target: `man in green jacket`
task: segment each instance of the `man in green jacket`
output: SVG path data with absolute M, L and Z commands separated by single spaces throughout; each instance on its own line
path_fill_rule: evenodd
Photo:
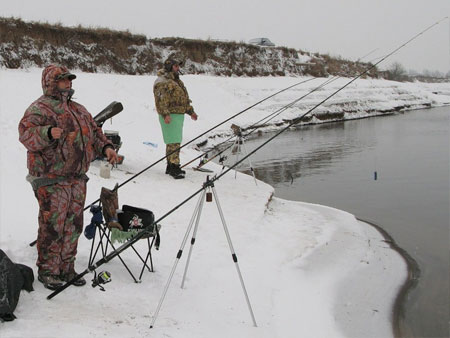
M 184 116 L 186 114 L 190 115 L 191 119 L 195 121 L 198 117 L 191 104 L 187 90 L 179 77 L 182 61 L 172 54 L 164 61 L 164 67 L 158 71 L 158 77 L 155 82 L 153 89 L 155 100 L 156 109 L 159 115 L 159 120 L 161 125 L 164 141 L 166 145 L 166 152 L 167 162 L 166 173 L 176 179 L 181 179 L 185 177 L 185 171 L 181 170 L 180 165 L 179 150 L 182 139 Z

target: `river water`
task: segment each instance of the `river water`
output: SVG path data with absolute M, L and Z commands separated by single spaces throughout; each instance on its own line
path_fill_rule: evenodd
M 449 281 L 450 277 L 449 182 L 449 126 L 450 107 L 411 111 L 400 114 L 350 121 L 308 126 L 285 132 L 250 157 L 257 178 L 275 187 L 275 196 L 287 199 L 321 204 L 347 211 L 360 218 L 379 225 L 391 235 L 398 245 L 403 249 L 417 262 L 420 269 L 420 276 L 415 286 L 410 288 L 400 307 L 402 313 L 398 320 L 402 335 L 406 337 L 449 337 L 450 306 Z M 245 150 L 249 152 L 272 135 L 267 134 L 245 142 Z M 250 161 L 245 160 L 239 170 L 249 172 Z M 231 154 L 226 162 L 232 163 L 235 157 Z

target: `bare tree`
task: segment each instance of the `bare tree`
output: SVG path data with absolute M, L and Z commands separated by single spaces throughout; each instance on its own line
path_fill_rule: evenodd
M 441 72 L 436 70 L 432 72 L 432 76 L 436 78 L 444 78 L 444 74 Z
M 394 62 L 388 69 L 387 71 L 388 77 L 389 80 L 398 81 L 405 81 L 407 78 L 407 73 L 404 67 L 398 62 Z

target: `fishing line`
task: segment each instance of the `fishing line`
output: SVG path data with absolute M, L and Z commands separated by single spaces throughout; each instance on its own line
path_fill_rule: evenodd
M 205 189 L 212 183 L 218 180 L 249 157 L 284 132 L 294 125 L 299 123 L 303 117 L 310 113 L 325 102 L 347 87 L 352 83 L 375 67 L 380 63 L 412 41 L 424 33 L 444 20 L 449 18 L 446 17 L 435 23 L 416 35 L 387 55 L 381 60 L 356 76 L 349 81 L 343 86 L 338 89 L 305 113 L 300 117 L 292 120 L 289 124 L 253 150 L 220 174 L 215 176 L 203 184 L 203 186 L 154 222 L 152 223 L 153 227 L 147 227 L 152 229 L 160 222 L 189 201 Z M 134 244 L 144 236 L 149 234 L 150 230 L 144 229 L 118 248 L 108 254 L 76 276 L 70 281 L 58 288 L 47 297 L 47 299 L 51 299 L 88 273 L 96 269 L 103 264 L 109 261 Z
M 360 62 L 360 60 L 365 58 L 369 55 L 378 50 L 380 48 L 376 48 L 372 50 L 362 57 L 357 59 L 356 63 L 357 62 Z

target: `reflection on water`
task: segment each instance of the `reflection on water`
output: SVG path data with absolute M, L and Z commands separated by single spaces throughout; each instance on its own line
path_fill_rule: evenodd
M 310 151 L 300 154 L 291 154 L 295 156 L 281 160 L 277 159 L 270 163 L 269 162 L 259 161 L 255 166 L 255 171 L 259 179 L 266 182 L 275 184 L 287 182 L 293 183 L 293 180 L 298 178 L 303 174 L 304 176 L 322 174 L 327 174 L 331 173 L 330 164 L 336 158 L 345 156 L 345 149 L 341 146 L 330 145 L 329 149 L 326 145 L 322 149 L 318 148 L 314 151 Z
M 326 205 L 348 211 L 359 217 L 380 225 L 418 262 L 422 273 L 416 288 L 409 292 L 404 306 L 405 311 L 402 323 L 404 336 L 425 337 L 449 337 L 449 269 L 450 263 L 449 250 L 449 123 L 450 107 L 416 111 L 390 116 L 304 127 L 284 133 L 268 144 L 250 158 L 257 177 L 275 187 L 275 195 L 284 198 Z M 249 152 L 270 137 L 266 135 L 244 143 Z M 239 169 L 248 173 L 249 161 L 244 161 Z M 235 158 L 231 155 L 228 159 L 228 164 L 232 164 Z M 376 170 L 378 179 L 373 178 Z
M 332 174 L 333 165 L 340 162 L 347 156 L 364 151 L 373 147 L 375 143 L 370 135 L 374 134 L 373 129 L 368 137 L 358 139 L 359 125 L 364 122 L 358 120 L 356 121 L 342 122 L 304 127 L 299 131 L 290 131 L 285 133 L 279 138 L 264 147 L 251 157 L 251 161 L 259 179 L 275 186 L 286 184 L 292 184 L 294 180 L 300 177 Z M 269 134 L 251 141 L 246 141 L 247 149 L 253 149 L 271 136 Z M 249 173 L 249 161 L 244 161 L 239 168 L 241 171 Z M 230 158 L 228 163 L 232 163 L 234 158 Z

